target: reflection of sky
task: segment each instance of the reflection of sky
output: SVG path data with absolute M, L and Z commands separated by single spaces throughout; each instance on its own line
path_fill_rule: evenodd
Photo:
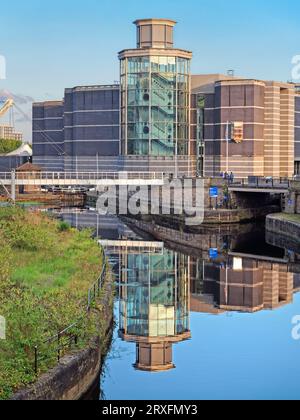
M 132 366 L 135 360 L 135 344 L 116 341 L 114 347 L 123 357 L 108 359 L 107 375 L 102 387 L 107 399 L 249 399 L 300 399 L 299 381 L 300 373 L 300 342 L 293 341 L 291 337 L 291 320 L 296 314 L 300 314 L 300 294 L 294 296 L 294 303 L 274 311 L 264 311 L 253 314 L 225 314 L 217 316 L 195 313 L 191 313 L 191 322 L 192 340 L 173 346 L 176 370 L 160 373 L 148 373 L 135 371 Z

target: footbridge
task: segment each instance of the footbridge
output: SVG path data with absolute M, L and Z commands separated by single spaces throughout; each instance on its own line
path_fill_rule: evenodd
M 11 172 L 0 172 L 0 186 L 2 185 L 6 190 L 9 188 L 11 192 L 11 199 L 15 201 L 16 187 L 21 186 L 34 186 L 39 187 L 46 186 L 69 187 L 74 186 L 91 187 L 106 186 L 104 187 L 115 186 L 159 186 L 164 185 L 164 174 L 159 172 L 17 172 L 13 171 Z
M 267 194 L 265 193 L 276 194 L 287 194 L 293 180 L 285 178 L 277 178 L 279 179 L 271 178 L 249 177 L 249 179 L 245 179 L 237 180 L 229 184 L 229 191 L 233 192 L 252 193 L 262 193 Z

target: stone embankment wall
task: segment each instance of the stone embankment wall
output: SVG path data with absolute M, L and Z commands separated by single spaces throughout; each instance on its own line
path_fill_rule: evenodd
M 295 181 L 291 183 L 289 194 L 286 200 L 285 207 L 285 212 L 291 214 L 300 214 L 300 181 Z
M 283 216 L 280 214 L 276 214 L 274 215 L 269 215 L 266 220 L 266 228 L 267 232 L 270 232 L 288 237 L 297 243 L 300 243 L 300 216 L 299 218 L 299 222 L 293 220 L 288 218 L 288 216 Z

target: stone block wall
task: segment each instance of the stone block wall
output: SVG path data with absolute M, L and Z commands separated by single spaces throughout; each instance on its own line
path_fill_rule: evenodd
M 295 181 L 291 183 L 291 187 L 288 196 L 286 197 L 285 208 L 285 212 L 289 214 L 300 214 L 300 181 Z

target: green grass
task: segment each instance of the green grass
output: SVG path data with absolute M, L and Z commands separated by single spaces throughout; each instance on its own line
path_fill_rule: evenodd
M 33 365 L 33 347 L 39 344 L 47 356 L 49 350 L 42 344 L 45 340 L 83 316 L 84 320 L 78 328 L 78 332 L 82 337 L 82 346 L 95 331 L 95 318 L 86 319 L 87 291 L 91 284 L 97 279 L 102 267 L 102 253 L 97 243 L 91 239 L 91 231 L 78 231 L 66 226 L 62 229 L 61 222 L 52 219 L 41 213 L 30 213 L 18 207 L 0 208 L 0 314 L 6 318 L 7 327 L 6 340 L 0 340 L 0 399 L 7 399 L 16 390 L 35 380 Z M 55 354 L 53 348 L 49 358 L 40 362 L 40 373 L 47 371 L 55 363 Z

